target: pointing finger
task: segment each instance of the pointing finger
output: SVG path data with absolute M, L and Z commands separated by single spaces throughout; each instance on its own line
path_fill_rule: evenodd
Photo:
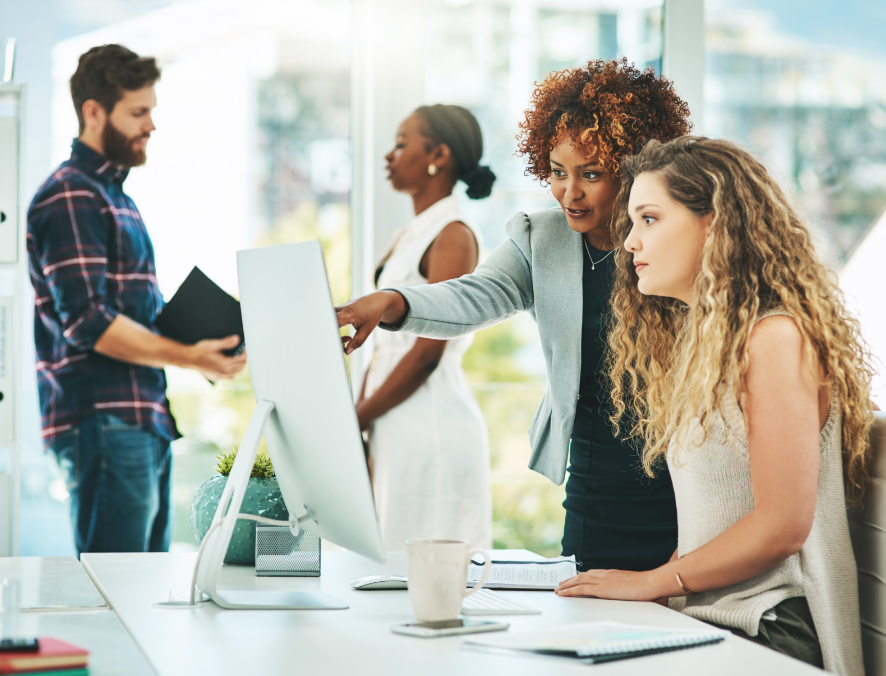
M 335 309 L 338 321 L 339 327 L 350 325 L 354 322 L 353 314 L 349 308 L 345 307 L 340 307 Z
M 364 325 L 359 328 L 352 338 L 347 347 L 346 354 L 351 354 L 356 349 L 362 346 L 371 331 Z

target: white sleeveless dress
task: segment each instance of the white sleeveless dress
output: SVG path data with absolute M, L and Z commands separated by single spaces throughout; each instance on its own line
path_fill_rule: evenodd
M 387 550 L 403 550 L 408 538 L 468 539 L 473 547 L 492 548 L 490 471 L 487 432 L 481 411 L 465 379 L 461 366 L 462 357 L 472 342 L 471 334 L 448 341 L 439 365 L 424 384 L 408 399 L 373 422 L 370 431 L 370 449 L 373 465 L 373 487 L 383 541 Z M 419 272 L 421 258 L 448 223 L 459 221 L 468 225 L 480 244 L 480 232 L 462 215 L 454 194 L 435 203 L 395 233 L 390 254 L 378 281 L 378 288 L 413 287 L 429 283 Z M 415 335 L 381 330 L 375 332 L 375 351 L 366 375 L 365 397 L 369 397 L 379 388 L 416 341 Z

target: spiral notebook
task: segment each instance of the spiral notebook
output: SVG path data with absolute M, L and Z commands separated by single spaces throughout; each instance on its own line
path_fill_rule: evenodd
M 605 621 L 567 625 L 534 632 L 509 633 L 486 637 L 479 636 L 465 640 L 462 645 L 466 648 L 503 653 L 559 657 L 590 663 L 611 661 L 717 643 L 729 636 L 728 631 L 711 628 L 685 629 L 639 626 Z

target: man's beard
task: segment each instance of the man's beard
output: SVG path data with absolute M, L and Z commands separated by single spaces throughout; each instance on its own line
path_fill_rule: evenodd
M 103 153 L 107 160 L 120 167 L 129 168 L 146 164 L 146 152 L 144 148 L 136 150 L 131 146 L 138 140 L 149 137 L 145 134 L 131 138 L 127 137 L 112 125 L 111 120 L 107 120 L 102 133 Z

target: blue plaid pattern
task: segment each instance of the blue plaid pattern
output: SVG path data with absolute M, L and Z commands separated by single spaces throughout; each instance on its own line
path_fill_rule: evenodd
M 122 170 L 75 138 L 70 159 L 62 164 L 39 189 L 29 208 L 27 242 L 31 280 L 35 291 L 35 335 L 38 381 L 44 443 L 48 448 L 55 436 L 69 430 L 95 414 L 110 414 L 168 441 L 180 437 L 166 397 L 166 378 L 163 370 L 121 362 L 93 352 L 93 346 L 119 313 L 151 329 L 164 303 L 156 281 L 153 247 L 137 207 L 121 188 L 129 170 Z

